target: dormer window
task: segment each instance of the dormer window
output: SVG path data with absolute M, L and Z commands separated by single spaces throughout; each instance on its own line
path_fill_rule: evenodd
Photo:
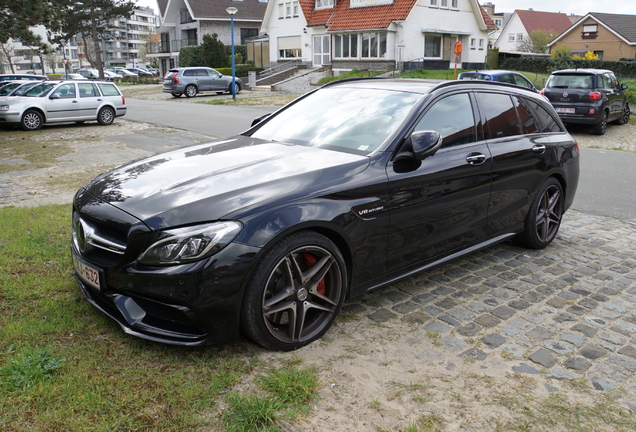
M 335 0 L 315 0 L 315 9 L 325 9 L 334 8 L 335 6 Z
M 587 24 L 583 25 L 582 35 L 582 39 L 594 39 L 598 37 L 598 25 L 596 24 Z

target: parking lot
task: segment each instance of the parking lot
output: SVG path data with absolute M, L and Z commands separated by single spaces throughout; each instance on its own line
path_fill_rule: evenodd
M 636 413 L 636 221 L 592 215 L 581 211 L 569 211 L 556 241 L 544 251 L 528 251 L 505 242 L 348 301 L 333 330 L 327 334 L 328 343 L 316 343 L 291 354 L 263 353 L 279 360 L 296 356 L 322 368 L 322 406 L 339 405 L 338 411 L 320 409 L 306 430 L 370 430 L 370 426 L 390 425 L 415 409 L 452 407 L 453 401 L 443 399 L 459 375 L 482 374 L 511 389 L 519 376 L 531 378 L 537 395 L 570 394 L 593 401 L 596 393 L 614 394 L 621 405 Z M 34 133 L 3 129 L 0 162 L 0 206 L 58 204 L 70 203 L 74 191 L 86 180 L 109 167 L 162 151 L 210 139 L 206 135 L 120 118 L 110 127 L 99 127 L 95 124 L 50 126 Z M 574 134 L 583 147 L 636 151 L 635 126 L 610 127 L 606 136 L 596 137 L 577 129 Z M 391 397 L 389 382 L 431 381 L 436 387 L 424 405 Z M 479 414 L 479 400 L 464 401 L 467 412 Z M 369 410 L 370 402 L 381 400 L 385 410 Z M 497 389 L 484 386 L 484 392 L 494 393 Z M 592 391 L 583 392 L 577 384 Z

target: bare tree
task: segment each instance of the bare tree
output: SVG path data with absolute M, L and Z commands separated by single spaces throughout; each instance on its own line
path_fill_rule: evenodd
M 12 44 L 6 43 L 1 45 L 1 52 L 3 59 L 3 63 L 5 62 L 10 66 L 11 72 L 11 73 L 15 73 L 15 66 L 13 61 L 13 57 L 16 56 L 16 51 Z

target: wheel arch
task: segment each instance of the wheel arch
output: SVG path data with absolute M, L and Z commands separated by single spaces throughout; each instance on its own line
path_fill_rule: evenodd
M 25 113 L 29 111 L 35 111 L 39 113 L 39 114 L 43 116 L 44 122 L 45 123 L 47 122 L 47 118 L 46 114 L 43 110 L 38 107 L 30 107 L 26 109 L 25 109 L 20 117 L 20 121 L 21 120 Z

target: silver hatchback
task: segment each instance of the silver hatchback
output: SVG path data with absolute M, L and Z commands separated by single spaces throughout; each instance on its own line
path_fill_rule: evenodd
M 25 130 L 30 131 L 40 129 L 46 123 L 75 121 L 79 123 L 91 120 L 96 120 L 103 125 L 111 125 L 116 117 L 125 115 L 127 109 L 125 99 L 115 84 L 111 82 L 95 81 L 46 81 L 30 88 L 19 96 L 12 96 L 0 97 L 0 125 L 20 125 Z
M 208 67 L 185 67 L 170 69 L 163 79 L 163 92 L 170 93 L 175 97 L 179 97 L 184 94 L 190 98 L 195 96 L 199 93 L 206 92 L 213 92 L 220 94 L 227 92 L 232 93 L 232 76 L 224 75 L 213 69 Z M 235 93 L 238 94 L 243 87 L 243 83 L 239 78 L 235 78 Z

